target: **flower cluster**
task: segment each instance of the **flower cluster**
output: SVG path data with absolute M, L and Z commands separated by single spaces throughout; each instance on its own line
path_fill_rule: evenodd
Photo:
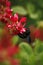
M 15 34 L 16 32 L 16 34 L 21 33 L 21 34 L 26 31 L 26 28 L 24 28 L 26 23 L 26 17 L 22 17 L 19 21 L 18 16 L 17 14 L 12 15 L 12 11 L 13 11 L 10 7 L 10 2 L 7 0 L 1 0 L 0 2 L 5 4 L 6 6 L 5 8 L 3 4 L 2 5 L 0 4 L 1 9 L 0 10 L 0 21 L 6 24 L 6 27 L 11 31 L 13 31 L 11 32 Z
M 3 6 L 7 7 L 5 6 L 10 7 L 11 4 L 10 1 L 6 0 L 0 0 L 0 5 L 5 5 Z

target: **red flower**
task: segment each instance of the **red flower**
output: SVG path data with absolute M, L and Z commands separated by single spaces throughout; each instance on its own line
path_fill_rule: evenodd
M 20 65 L 20 60 L 18 59 L 11 59 L 11 64 L 14 65 Z
M 7 0 L 6 2 L 6 6 L 8 7 L 12 6 L 11 5 L 10 1 Z
M 26 30 L 26 28 L 24 28 L 26 23 L 25 20 L 26 22 L 26 18 L 24 17 L 23 19 L 22 17 L 20 21 L 18 21 L 18 15 L 16 13 L 13 17 L 12 15 L 10 19 L 12 22 L 12 24 L 8 24 L 8 28 L 9 28 L 16 31 L 16 32 L 21 33 L 25 32 Z
M 36 29 L 34 33 L 35 37 L 35 38 L 39 38 L 40 34 L 40 30 L 38 29 Z
M 43 30 L 41 29 L 37 29 L 34 31 L 34 35 L 36 39 L 37 38 L 43 41 Z
M 18 20 L 18 15 L 16 14 L 13 15 L 15 16 L 11 16 L 10 19 L 13 23 L 17 22 Z
M 5 6 L 10 7 L 11 4 L 10 1 L 6 0 L 0 0 L 0 4 L 1 2 L 3 6 L 4 3 Z
M 0 2 L 3 2 L 6 6 L 5 8 L 3 8 L 3 11 L 2 11 L 3 13 L 0 14 L 0 20 L 1 22 L 5 23 L 5 26 L 7 26 L 9 30 L 9 29 L 12 30 L 12 33 L 14 33 L 15 34 L 15 32 L 18 34 L 18 33 L 22 33 L 26 31 L 25 24 L 26 24 L 26 17 L 22 17 L 19 22 L 19 18 L 17 14 L 12 15 L 12 12 L 14 10 L 10 9 L 10 2 L 8 0 L 2 0 L 2 1 L 0 1 Z M 14 32 L 14 31 L 16 31 Z M 3 6 L 4 6 L 4 5 Z
M 19 47 L 17 46 L 12 46 L 7 49 L 8 56 L 11 56 L 19 52 Z
M 22 17 L 20 20 L 20 22 L 24 23 L 25 21 L 26 23 L 26 17 Z
M 8 14 L 12 14 L 12 12 L 13 10 L 7 7 L 5 10 L 6 13 Z

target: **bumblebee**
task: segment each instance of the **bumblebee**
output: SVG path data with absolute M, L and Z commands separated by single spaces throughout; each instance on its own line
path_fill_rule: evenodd
M 18 36 L 23 39 L 26 39 L 27 41 L 27 42 L 31 43 L 30 31 L 29 27 L 26 31 L 27 32 L 22 33 L 24 34 L 19 33 Z

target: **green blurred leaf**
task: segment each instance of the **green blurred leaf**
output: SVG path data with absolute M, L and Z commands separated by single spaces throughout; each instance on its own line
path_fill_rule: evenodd
M 3 61 L 5 62 L 0 62 L 0 65 L 10 65 L 10 62 L 8 61 Z
M 30 15 L 30 13 L 34 13 L 35 11 L 35 5 L 29 2 L 28 4 L 27 2 L 27 11 Z
M 38 18 L 38 14 L 37 13 L 33 13 L 29 15 L 32 19 L 37 19 Z
M 22 58 L 21 63 L 21 65 L 29 65 L 29 61 L 25 60 L 27 59 Z
M 17 44 L 19 41 L 19 36 L 17 35 L 15 36 L 13 36 L 11 41 L 12 41 L 13 44 Z
M 17 13 L 21 15 L 27 15 L 27 11 L 25 10 L 26 9 L 21 6 L 15 6 L 13 7 L 12 8 L 14 13 Z
M 34 55 L 30 55 L 29 58 L 29 64 L 31 65 L 35 65 L 36 56 L 33 54 Z
M 34 65 L 43 65 L 43 53 L 41 53 L 39 54 L 38 55 L 36 58 L 35 63 Z
M 43 65 L 43 53 L 41 53 L 36 56 L 33 55 L 29 57 L 29 59 L 30 65 Z
M 35 7 L 35 4 L 30 2 L 27 4 L 27 8 L 28 16 L 29 14 L 30 18 L 35 19 L 40 19 L 42 16 L 42 11 L 41 10 L 36 8 L 37 4 Z
M 37 27 L 39 28 L 43 28 L 43 20 L 39 21 L 37 21 Z
M 25 42 L 23 42 L 19 44 L 20 50 L 27 53 L 29 55 L 33 53 L 31 46 L 27 43 Z
M 39 54 L 43 52 L 43 42 L 39 40 L 36 40 L 35 42 L 35 46 L 34 50 L 35 54 Z
M 30 13 L 29 16 L 33 19 L 35 19 L 40 20 L 42 15 L 42 12 L 39 10 L 34 13 Z

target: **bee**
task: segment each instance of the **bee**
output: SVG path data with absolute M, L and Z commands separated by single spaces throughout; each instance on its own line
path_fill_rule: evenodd
M 24 34 L 19 33 L 18 36 L 23 39 L 26 39 L 27 41 L 27 42 L 31 43 L 30 31 L 29 27 L 26 31 L 27 32 L 22 33 Z

